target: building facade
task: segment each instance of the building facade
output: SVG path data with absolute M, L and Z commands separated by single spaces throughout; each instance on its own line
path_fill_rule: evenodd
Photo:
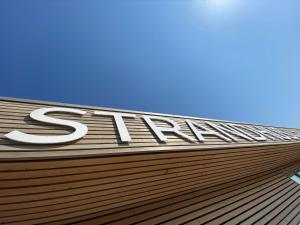
M 276 127 L 153 113 L 130 111 L 8 98 L 2 97 L 0 101 L 0 189 L 0 224 L 172 224 L 300 224 L 300 185 L 297 181 L 300 167 L 300 129 Z

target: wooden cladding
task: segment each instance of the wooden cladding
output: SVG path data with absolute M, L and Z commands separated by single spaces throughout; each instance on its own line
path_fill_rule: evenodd
M 173 134 L 166 134 L 169 140 L 164 143 L 158 141 L 153 133 L 141 118 L 144 113 L 134 112 L 136 119 L 126 118 L 124 120 L 132 139 L 130 143 L 121 142 L 113 120 L 109 117 L 93 117 L 91 113 L 81 116 L 55 114 L 55 117 L 73 120 L 86 124 L 90 130 L 81 140 L 65 144 L 43 145 L 24 144 L 7 140 L 3 135 L 15 129 L 28 133 L 54 135 L 72 132 L 60 126 L 44 125 L 29 118 L 29 113 L 34 109 L 57 106 L 57 104 L 3 99 L 0 104 L 0 224 L 151 224 L 293 224 L 297 225 L 300 221 L 300 185 L 288 178 L 300 168 L 300 140 L 268 140 L 264 142 L 250 142 L 241 138 L 236 142 L 229 143 L 215 137 L 207 137 L 207 141 L 191 143 Z M 180 124 L 182 131 L 191 137 L 195 137 L 182 117 L 165 116 Z M 80 109 L 90 112 L 95 108 L 79 106 Z M 204 125 L 204 119 L 191 119 Z M 300 132 L 296 129 L 280 128 L 287 131 Z M 162 126 L 167 124 L 160 122 L 156 122 Z M 68 105 L 58 107 L 77 107 Z M 220 121 L 212 121 L 218 125 Z
M 112 154 L 128 154 L 142 152 L 167 151 L 179 151 L 231 147 L 239 147 L 253 145 L 279 144 L 286 142 L 296 142 L 300 141 L 299 129 L 280 128 L 276 128 L 289 133 L 299 135 L 299 139 L 286 140 L 280 136 L 274 137 L 270 136 L 264 141 L 248 140 L 239 136 L 234 136 L 236 141 L 227 142 L 223 139 L 213 135 L 205 136 L 205 142 L 197 140 L 196 135 L 186 123 L 187 119 L 208 129 L 207 122 L 219 125 L 222 121 L 208 121 L 203 119 L 187 118 L 178 116 L 158 115 L 162 118 L 176 122 L 180 127 L 180 131 L 191 138 L 194 141 L 189 141 L 171 132 L 163 134 L 169 139 L 166 143 L 159 140 L 153 131 L 142 118 L 147 113 L 131 112 L 124 112 L 128 115 L 135 115 L 137 118 L 132 118 L 124 117 L 123 119 L 132 140 L 128 143 L 121 141 L 114 119 L 112 117 L 96 116 L 92 113 L 96 110 L 104 112 L 109 111 L 106 109 L 98 108 L 78 107 L 81 110 L 88 113 L 82 115 L 78 115 L 62 113 L 51 113 L 51 116 L 56 118 L 70 120 L 84 124 L 88 127 L 88 133 L 81 139 L 70 143 L 42 145 L 26 144 L 9 140 L 4 135 L 12 131 L 17 130 L 28 134 L 53 136 L 58 135 L 69 134 L 73 130 L 67 127 L 42 123 L 31 119 L 28 115 L 35 109 L 54 107 L 74 108 L 78 106 L 57 105 L 48 103 L 20 102 L 16 101 L 0 100 L 0 158 L 9 160 L 17 157 L 20 159 L 44 158 L 81 157 Z M 162 127 L 170 127 L 170 125 L 162 121 L 155 121 L 156 125 Z M 274 128 L 265 126 L 256 126 L 257 129 L 274 129 Z M 234 125 L 242 125 L 239 122 Z M 110 110 L 110 113 L 115 111 Z M 154 114 L 148 114 L 154 116 Z

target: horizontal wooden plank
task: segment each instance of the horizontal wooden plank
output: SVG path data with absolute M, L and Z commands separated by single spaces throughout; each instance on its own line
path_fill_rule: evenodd
M 94 217 L 96 219 L 88 220 L 79 224 L 105 224 L 111 221 L 118 221 L 119 224 L 132 224 L 124 220 L 119 220 L 128 217 L 129 221 L 134 223 L 156 217 L 173 211 L 184 207 L 193 203 L 200 202 L 198 196 L 203 199 L 209 199 L 213 196 L 219 196 L 224 194 L 224 193 L 239 189 L 242 187 L 246 187 L 250 184 L 257 183 L 258 187 L 260 185 L 259 181 L 268 182 L 269 180 L 273 180 L 280 176 L 284 175 L 284 169 L 278 167 L 278 168 L 253 175 L 248 177 L 244 177 L 240 179 L 233 181 L 214 186 L 208 189 L 201 189 L 177 196 L 171 196 L 165 200 L 159 199 L 155 202 L 145 202 L 127 209 L 125 208 L 120 208 L 119 210 L 111 211 L 98 212 L 97 214 L 91 215 L 81 218 L 75 218 L 66 220 L 64 221 L 72 223 L 81 219 L 82 220 L 92 218 Z M 296 166 L 291 166 L 293 167 L 286 168 L 286 170 L 290 170 Z M 56 224 L 61 224 L 57 222 Z
M 235 224 L 239 223 L 274 224 L 295 224 L 299 223 L 300 186 L 288 177 L 300 168 L 300 140 L 292 139 L 286 140 L 281 137 L 268 137 L 267 141 L 249 141 L 237 136 L 237 141 L 227 142 L 215 136 L 205 136 L 205 142 L 197 141 L 195 135 L 184 120 L 188 118 L 208 128 L 206 120 L 216 124 L 227 123 L 223 121 L 139 112 L 124 112 L 134 114 L 136 118 L 123 118 L 132 140 L 130 143 L 122 143 L 115 122 L 112 117 L 93 115 L 93 111 L 98 110 L 121 112 L 113 109 L 99 109 L 82 106 L 73 106 L 88 113 L 82 116 L 53 112 L 52 117 L 80 122 L 88 126 L 89 131 L 85 137 L 71 143 L 42 145 L 18 143 L 7 139 L 4 135 L 13 130 L 17 130 L 36 135 L 61 135 L 73 132 L 69 127 L 47 124 L 32 120 L 29 115 L 32 110 L 44 107 L 73 107 L 68 105 L 48 103 L 0 99 L 0 224 L 68 224 L 72 223 L 91 224 L 180 224 L 184 223 L 197 224 L 203 223 L 212 224 Z M 155 115 L 173 120 L 181 126 L 181 131 L 193 138 L 193 143 L 171 133 L 164 133 L 169 141 L 161 143 L 142 118 L 142 115 Z M 289 133 L 299 133 L 300 129 L 290 128 L 279 128 Z M 154 121 L 158 127 L 170 127 L 171 125 L 162 121 Z M 270 126 L 254 125 L 259 128 L 271 128 Z M 256 135 L 248 130 L 243 131 Z M 244 123 L 232 122 L 236 124 Z

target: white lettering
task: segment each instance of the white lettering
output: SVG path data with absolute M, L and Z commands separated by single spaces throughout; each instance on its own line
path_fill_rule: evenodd
M 158 117 L 154 116 L 148 116 L 144 115 L 143 118 L 148 125 L 156 135 L 159 139 L 160 141 L 165 142 L 167 141 L 167 137 L 163 134 L 164 132 L 169 133 L 174 133 L 179 136 L 192 142 L 194 141 L 192 138 L 185 134 L 180 131 L 180 127 L 178 124 L 171 120 L 167 118 Z M 162 121 L 172 125 L 172 127 L 160 127 L 156 126 L 153 120 Z
M 234 135 L 240 137 L 249 141 L 252 141 L 252 139 L 244 134 L 240 132 L 239 131 L 234 129 L 227 125 L 222 123 L 219 124 L 221 125 L 217 125 L 211 122 L 207 122 L 205 123 L 209 125 L 224 135 L 237 142 L 239 140 L 231 135 Z
M 228 126 L 232 127 L 237 130 L 245 134 L 251 138 L 257 141 L 264 141 L 268 139 L 263 135 L 260 133 L 256 131 L 252 127 L 244 125 L 236 124 L 229 123 Z M 253 133 L 257 135 L 257 136 L 250 134 Z M 251 132 L 251 133 L 244 131 L 246 130 Z
M 203 142 L 205 141 L 205 137 L 204 139 L 203 135 L 214 136 L 215 136 L 228 142 L 230 142 L 230 139 L 215 131 L 207 128 L 188 119 L 187 118 L 186 122 L 190 128 L 196 136 L 197 137 L 199 141 Z M 197 127 L 201 129 L 202 130 L 198 130 Z
M 16 130 L 4 135 L 8 138 L 12 140 L 25 143 L 40 144 L 53 144 L 69 142 L 77 140 L 81 138 L 87 134 L 88 128 L 84 125 L 78 122 L 48 117 L 48 116 L 44 115 L 51 112 L 63 112 L 76 114 L 83 115 L 86 113 L 80 110 L 75 109 L 63 108 L 43 108 L 32 111 L 30 115 L 32 119 L 37 121 L 51 124 L 71 127 L 75 129 L 73 133 L 65 135 L 49 136 L 44 136 L 27 134 Z
M 123 119 L 123 117 L 131 118 L 135 118 L 136 116 L 132 114 L 120 113 L 111 112 L 101 111 L 95 111 L 94 114 L 97 115 L 107 116 L 111 116 L 114 118 L 118 131 L 119 134 L 122 142 L 130 142 L 131 140 L 131 138 L 128 131 Z

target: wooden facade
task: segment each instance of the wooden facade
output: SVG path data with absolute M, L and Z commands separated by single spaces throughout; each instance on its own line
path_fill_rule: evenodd
M 189 142 L 171 133 L 165 134 L 168 138 L 167 142 L 161 143 L 141 118 L 142 115 L 156 115 L 176 121 L 185 133 L 196 140 L 195 136 L 185 122 L 187 118 L 205 126 L 206 119 L 191 118 L 179 116 L 148 113 L 35 101 L 0 98 L 0 224 L 171 224 L 291 224 L 298 225 L 300 221 L 300 186 L 289 177 L 300 169 L 300 139 L 284 140 L 276 137 L 263 142 L 251 141 L 239 138 L 237 142 L 228 142 L 213 136 L 206 137 L 206 142 Z M 77 108 L 89 112 L 82 116 L 55 113 L 50 115 L 54 117 L 80 122 L 88 126 L 88 134 L 81 139 L 70 143 L 46 145 L 23 144 L 9 140 L 4 135 L 14 130 L 19 130 L 27 133 L 39 135 L 58 135 L 71 133 L 71 129 L 33 121 L 29 116 L 31 111 L 46 107 L 54 107 Z M 123 118 L 133 141 L 126 143 L 121 142 L 113 118 L 93 116 L 95 110 L 114 112 L 123 112 L 135 114 L 136 118 Z M 279 128 L 287 132 L 299 133 L 299 129 Z M 169 126 L 164 122 L 156 122 L 160 126 Z M 216 124 L 223 122 L 210 120 Z M 255 125 L 260 128 L 269 126 Z

